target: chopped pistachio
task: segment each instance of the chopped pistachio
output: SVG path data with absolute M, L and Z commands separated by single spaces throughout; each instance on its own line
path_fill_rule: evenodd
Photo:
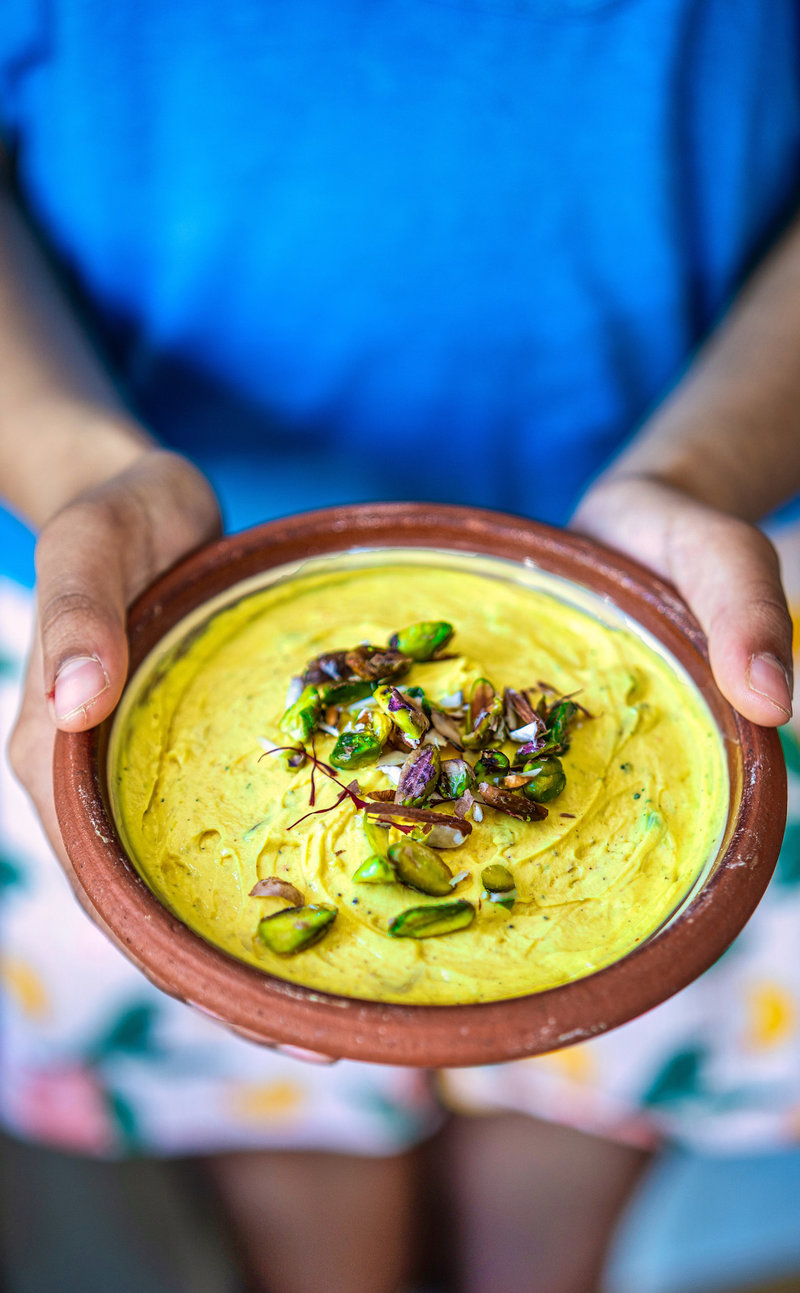
M 321 685 L 332 682 L 340 682 L 352 676 L 346 662 L 347 651 L 335 651 L 322 654 L 309 661 L 302 679 L 304 684 Z
M 386 714 L 400 731 L 415 744 L 419 743 L 420 739 L 428 729 L 429 721 L 417 702 L 391 685 L 381 685 L 374 690 L 374 698 L 381 711 Z
M 501 864 L 495 863 L 484 868 L 481 873 L 481 879 L 485 889 L 491 893 L 504 893 L 515 889 L 514 877 L 508 868 Z
M 464 793 L 475 785 L 475 777 L 472 769 L 468 763 L 462 759 L 442 760 L 438 790 L 442 797 L 449 800 L 460 799 Z
M 446 622 L 423 621 L 409 626 L 392 635 L 389 642 L 390 647 L 398 650 L 418 662 L 429 661 L 448 645 L 454 633 L 453 625 Z
M 325 705 L 334 705 L 339 706 L 346 705 L 371 695 L 373 688 L 373 684 L 365 681 L 334 683 L 320 685 L 320 692 Z
M 524 773 L 533 774 L 533 778 L 525 785 L 523 792 L 528 798 L 538 803 L 548 803 L 562 793 L 566 785 L 566 777 L 560 759 L 552 756 L 547 758 L 529 761 L 524 766 Z
M 477 678 L 473 684 L 470 694 L 468 728 L 464 736 L 464 745 L 469 748 L 480 748 L 487 745 L 502 734 L 503 726 L 503 698 L 498 696 L 492 684 L 486 678 Z
M 357 768 L 376 761 L 382 751 L 382 744 L 372 731 L 366 729 L 362 732 L 346 731 L 340 734 L 329 757 L 331 764 L 336 767 L 345 770 Z
M 396 803 L 407 806 L 422 806 L 436 788 L 441 769 L 441 762 L 438 748 L 434 745 L 421 745 L 412 750 L 401 769 L 400 777 L 394 797 Z
M 384 857 L 386 856 L 388 840 L 388 831 L 369 819 L 365 813 L 361 818 L 363 831 L 372 853 Z
M 421 842 L 407 838 L 389 847 L 388 856 L 394 866 L 398 879 L 403 883 L 424 893 L 434 896 L 443 896 L 451 892 L 452 873 L 438 854 Z
M 337 908 L 312 904 L 285 909 L 261 920 L 258 926 L 258 936 L 268 949 L 281 956 L 290 956 L 308 948 L 322 939 L 336 918 Z
M 397 883 L 398 878 L 392 863 L 379 854 L 374 854 L 359 866 L 352 878 L 355 883 L 368 883 L 372 884 Z
M 368 645 L 362 645 L 347 653 L 347 665 L 358 678 L 373 682 L 395 680 L 407 673 L 413 662 L 411 657 L 401 651 Z
M 469 926 L 475 918 L 475 909 L 472 904 L 463 899 L 448 903 L 422 906 L 406 910 L 394 919 L 389 928 L 389 933 L 394 937 L 407 937 L 417 939 L 440 936 L 459 931 Z
M 304 689 L 297 701 L 285 711 L 280 721 L 280 728 L 292 738 L 301 741 L 305 741 L 309 739 L 317 724 L 321 715 L 323 707 L 323 699 L 318 687 L 309 684 Z
M 485 749 L 474 766 L 474 774 L 477 781 L 486 781 L 493 785 L 497 785 L 510 771 L 510 760 L 502 751 L 493 749 Z
M 578 706 L 568 699 L 554 705 L 549 709 L 547 718 L 548 734 L 548 746 L 558 747 L 563 745 L 566 738 L 568 726 L 578 713 Z

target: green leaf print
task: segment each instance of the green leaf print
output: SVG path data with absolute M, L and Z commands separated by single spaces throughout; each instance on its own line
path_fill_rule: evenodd
M 800 801 L 800 743 L 795 733 L 783 727 L 779 732 L 787 767 L 788 789 L 788 808 L 787 825 L 775 874 L 775 883 L 788 887 L 800 885 L 800 817 L 797 812 Z
M 19 660 L 0 649 L 0 678 L 12 675 L 18 672 L 19 666 Z
M 120 1147 L 128 1151 L 134 1152 L 142 1148 L 143 1144 L 137 1116 L 133 1107 L 128 1100 L 117 1091 L 108 1088 L 104 1093 L 110 1117 L 113 1123 L 117 1139 Z
M 788 822 L 775 873 L 775 883 L 789 887 L 800 885 L 800 822 Z
M 778 729 L 788 772 L 800 777 L 800 740 L 792 729 L 785 727 Z
M 702 1047 L 684 1049 L 672 1056 L 657 1075 L 643 1096 L 643 1102 L 648 1105 L 661 1105 L 679 1102 L 688 1098 L 696 1097 L 702 1093 L 700 1077 L 707 1053 Z
M 101 1036 L 91 1050 L 92 1062 L 97 1063 L 113 1055 L 121 1053 L 129 1055 L 157 1055 L 160 1049 L 153 1035 L 157 1009 L 149 1004 L 141 1004 L 129 1008 L 118 1016 L 106 1034 Z
M 4 855 L 0 855 L 0 890 L 17 887 L 22 888 L 26 885 L 26 875 L 22 865 Z

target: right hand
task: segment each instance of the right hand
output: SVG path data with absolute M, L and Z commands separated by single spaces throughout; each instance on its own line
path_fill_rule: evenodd
M 128 652 L 125 628 L 127 606 L 150 582 L 189 551 L 219 535 L 220 513 L 211 486 L 194 466 L 177 455 L 147 446 L 126 470 L 75 497 L 43 526 L 36 548 L 38 629 L 32 646 L 20 713 L 8 749 L 13 770 L 32 799 L 57 856 L 68 866 L 55 814 L 52 781 L 52 758 L 56 731 L 81 732 L 96 726 L 114 710 L 127 677 Z

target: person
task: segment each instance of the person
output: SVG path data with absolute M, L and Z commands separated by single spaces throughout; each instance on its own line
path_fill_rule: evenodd
M 125 606 L 163 568 L 219 532 L 218 498 L 232 527 L 322 502 L 411 497 L 482 503 L 572 525 L 646 563 L 678 587 L 708 634 L 711 663 L 722 692 L 750 720 L 775 727 L 791 716 L 791 630 L 775 551 L 756 523 L 800 488 L 797 166 L 800 143 L 797 5 L 709 0 L 472 0 L 365 6 L 357 0 L 299 0 L 289 8 L 236 0 L 223 8 L 145 0 L 112 6 L 11 0 L 0 18 L 0 112 L 12 170 L 0 213 L 0 485 L 11 509 L 36 531 L 37 629 L 9 754 L 58 857 L 49 759 L 55 730 L 82 731 L 111 713 L 126 679 Z M 396 1288 L 410 1231 L 407 1156 L 380 1159 L 424 1137 L 438 1117 L 429 1086 L 419 1075 L 348 1064 L 316 1070 L 234 1040 L 149 989 L 64 901 L 64 888 L 20 798 L 3 815 L 8 838 L 5 977 L 9 997 L 2 1117 L 18 1131 L 93 1151 L 216 1152 L 214 1171 L 254 1263 L 265 1263 L 265 1216 L 285 1264 L 258 1272 L 265 1286 L 323 1287 L 299 1261 L 324 1260 L 324 1287 Z M 465 1207 L 484 1220 L 467 1234 L 464 1287 L 530 1287 L 526 1192 L 501 1228 L 481 1189 L 517 1172 L 518 1183 L 546 1163 L 553 1196 L 539 1235 L 538 1286 L 547 1293 L 591 1287 L 614 1212 L 660 1132 L 696 1137 L 737 1123 L 722 1097 L 710 1122 L 697 1075 L 716 1055 L 687 1045 L 737 982 L 734 960 L 650 1016 L 557 1060 L 445 1075 L 439 1092 L 452 1107 L 505 1112 L 480 1124 L 501 1148 L 493 1159 L 474 1123 L 458 1148 Z M 332 1222 L 321 1236 L 319 1210 L 278 1205 L 298 1195 L 279 1174 L 293 1157 L 236 1155 L 244 1146 L 303 1148 L 379 1156 L 321 1181 Z M 799 1056 L 793 1033 L 781 1051 L 782 1077 L 751 1063 L 741 1123 L 766 1141 L 786 1135 L 790 1101 L 784 1077 Z M 680 1102 L 652 1100 L 666 1048 L 692 1076 Z M 15 652 L 31 609 L 16 583 L 4 583 L 3 624 Z M 612 1139 L 560 1139 L 519 1114 L 562 1120 Z M 756 938 L 762 970 L 792 977 L 766 933 Z M 2 551 L 24 565 L 22 532 L 6 518 Z M 346 1221 L 354 1216 L 374 1242 L 352 1245 Z M 738 1039 L 724 1037 L 735 1073 Z M 313 1215 L 315 1243 L 298 1240 Z

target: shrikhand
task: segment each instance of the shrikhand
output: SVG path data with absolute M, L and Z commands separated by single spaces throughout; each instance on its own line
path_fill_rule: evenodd
M 124 844 L 149 887 L 190 929 L 236 958 L 307 987 L 357 998 L 419 1004 L 458 1004 L 517 997 L 580 978 L 626 955 L 661 926 L 682 902 L 717 849 L 727 815 L 728 781 L 721 739 L 701 696 L 675 663 L 626 626 L 611 627 L 582 606 L 514 578 L 511 563 L 498 563 L 498 577 L 472 572 L 462 558 L 452 563 L 361 564 L 302 573 L 245 596 L 214 614 L 150 672 L 145 664 L 117 721 L 110 753 L 111 798 Z M 390 670 L 392 655 L 404 659 L 395 677 L 382 675 L 323 704 L 303 677 L 309 663 L 325 653 L 361 650 L 360 667 L 370 670 L 369 644 L 382 649 L 375 670 Z M 451 625 L 428 650 L 404 630 Z M 399 796 L 411 810 L 406 818 L 388 805 Z

